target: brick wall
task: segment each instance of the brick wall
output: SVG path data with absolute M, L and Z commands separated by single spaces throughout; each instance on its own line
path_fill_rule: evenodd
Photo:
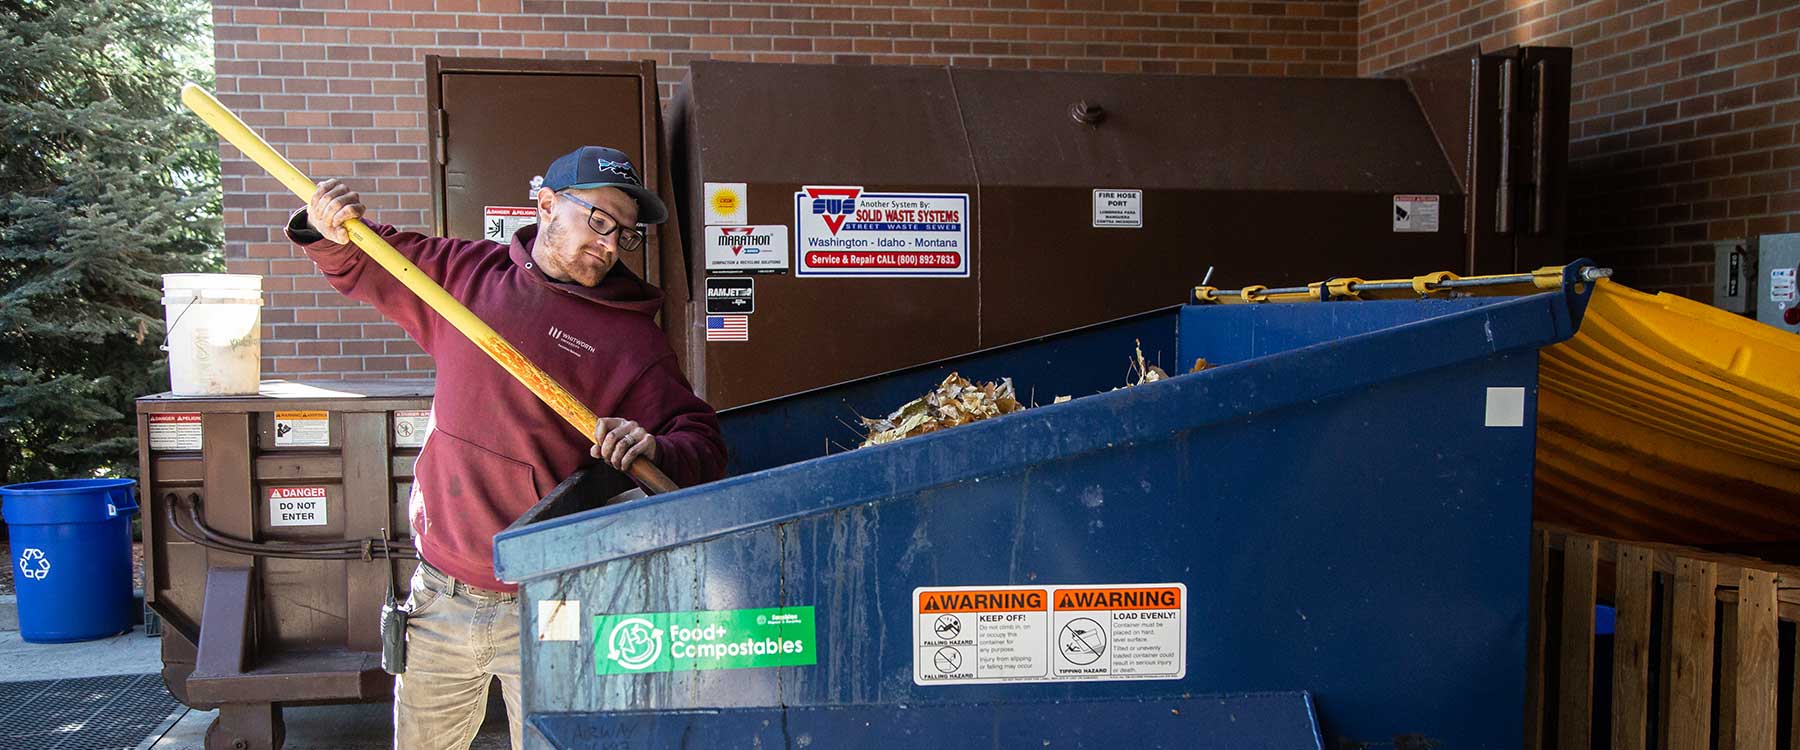
M 218 95 L 309 176 L 349 178 L 381 221 L 414 228 L 431 226 L 423 76 L 424 55 L 656 60 L 666 99 L 693 59 L 862 64 L 960 65 L 1060 70 L 1213 74 L 1347 76 L 1356 74 L 1356 0 L 1265 0 L 1251 3 L 1184 0 L 860 0 L 706 2 L 698 0 L 214 0 Z M 223 175 L 228 268 L 265 276 L 264 372 L 267 377 L 372 377 L 429 375 L 430 359 L 371 309 L 346 301 L 323 283 L 310 264 L 284 241 L 278 228 L 298 201 L 228 145 L 224 147 Z
M 1620 281 L 1642 289 L 1673 292 L 1706 302 L 1711 299 L 1713 241 L 1800 230 L 1800 99 L 1795 88 L 1800 79 L 1800 3 L 1795 0 L 1669 0 L 1660 3 L 1637 0 L 1362 0 L 1359 15 L 1359 72 L 1370 75 L 1449 49 L 1478 42 L 1485 51 L 1523 43 L 1573 47 L 1571 131 L 1571 254 L 1589 255 L 1618 268 Z

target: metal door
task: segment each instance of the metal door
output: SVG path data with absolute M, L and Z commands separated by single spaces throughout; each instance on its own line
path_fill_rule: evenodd
M 535 221 L 533 178 L 541 176 L 551 161 L 581 145 L 606 145 L 626 152 L 648 185 L 659 185 L 661 166 L 645 156 L 657 154 L 655 69 L 650 62 L 523 61 L 427 56 L 427 85 L 432 158 L 433 232 L 443 236 L 507 240 L 520 219 Z M 645 273 L 658 247 L 653 236 L 643 252 L 623 256 L 622 261 L 636 274 L 653 282 Z M 503 209 L 516 209 L 520 216 L 508 222 Z M 495 234 L 495 223 L 505 228 Z

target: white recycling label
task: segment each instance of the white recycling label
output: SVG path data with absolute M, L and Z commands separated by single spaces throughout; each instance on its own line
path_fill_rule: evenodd
M 965 587 L 921 587 L 913 591 L 914 681 L 919 685 L 1073 681 L 1182 679 L 1186 665 L 1186 587 L 1182 583 Z

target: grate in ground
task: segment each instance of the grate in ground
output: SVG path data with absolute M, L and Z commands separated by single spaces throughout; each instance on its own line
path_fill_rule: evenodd
M 0 684 L 0 750 L 133 750 L 164 725 L 182 707 L 167 691 L 159 674 L 143 674 Z

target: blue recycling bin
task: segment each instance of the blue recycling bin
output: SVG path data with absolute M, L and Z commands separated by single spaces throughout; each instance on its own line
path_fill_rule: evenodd
M 9 531 L 21 637 L 31 643 L 59 643 L 98 639 L 129 631 L 133 620 L 133 605 L 130 519 L 139 510 L 134 498 L 135 479 L 80 479 L 31 482 L 0 487 L 0 510 Z

